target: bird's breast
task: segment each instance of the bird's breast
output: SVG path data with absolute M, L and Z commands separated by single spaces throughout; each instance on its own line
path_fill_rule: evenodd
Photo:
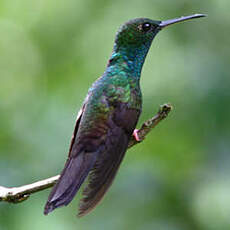
M 142 99 L 140 88 L 138 83 L 133 83 L 126 79 L 114 79 L 116 80 L 112 82 L 106 86 L 105 92 L 110 103 L 126 103 L 130 108 L 141 109 Z

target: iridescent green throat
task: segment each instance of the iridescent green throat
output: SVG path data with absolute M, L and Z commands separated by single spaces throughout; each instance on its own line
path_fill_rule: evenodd
M 128 46 L 124 47 L 120 46 L 120 47 L 115 43 L 113 51 L 108 63 L 105 73 L 108 75 L 120 74 L 118 73 L 122 72 L 126 72 L 130 77 L 130 75 L 138 80 L 139 80 L 141 73 L 142 68 L 147 54 L 152 42 L 152 40 L 146 43 L 145 43 L 138 47 L 134 46 Z

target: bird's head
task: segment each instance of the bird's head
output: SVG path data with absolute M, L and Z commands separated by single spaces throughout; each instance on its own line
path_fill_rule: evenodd
M 160 29 L 160 21 L 154 21 L 150 19 L 144 18 L 138 18 L 129 21 L 121 26 L 117 33 L 115 41 L 115 44 L 119 47 L 138 47 L 146 44 L 152 41 L 154 37 Z
M 203 17 L 206 15 L 202 14 L 196 14 L 188 16 L 183 16 L 179 18 L 167 20 L 165 21 L 159 21 L 153 20 L 146 18 L 139 18 L 131 20 L 121 26 L 117 33 L 115 41 L 115 48 L 140 48 L 144 46 L 150 46 L 152 41 L 155 36 L 161 29 L 166 27 L 166 26 L 170 25 L 187 20 L 189 20 L 195 18 Z

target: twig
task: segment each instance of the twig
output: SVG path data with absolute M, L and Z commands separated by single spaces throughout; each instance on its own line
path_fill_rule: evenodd
M 137 144 L 142 142 L 149 132 L 161 121 L 167 117 L 169 113 L 172 109 L 172 106 L 169 104 L 163 104 L 165 105 L 161 105 L 159 110 L 157 114 L 153 117 L 143 123 L 141 127 L 137 132 L 138 137 L 140 140 L 141 141 L 137 141 L 134 136 L 132 138 L 129 143 L 128 148 L 129 148 Z
M 31 184 L 25 185 L 18 187 L 13 187 L 7 188 L 9 187 L 4 187 L 0 186 L 0 201 L 5 201 L 11 203 L 19 203 L 29 198 L 30 194 L 35 193 L 39 191 L 41 191 L 53 186 L 56 183 L 60 176 L 58 175 L 56 176 L 54 176 Z
M 0 201 L 3 201 L 11 203 L 18 203 L 24 201 L 29 198 L 29 196 L 33 193 L 44 190 L 51 187 L 56 183 L 60 176 L 58 175 L 30 184 L 17 187 L 6 187 L 0 186 Z M 128 148 L 132 147 L 137 144 L 142 142 L 148 133 L 161 121 L 167 117 L 169 113 L 172 109 L 172 106 L 169 104 L 165 104 L 161 106 L 158 112 L 155 116 L 144 122 L 140 129 L 136 131 L 139 141 L 133 136 L 130 140 Z

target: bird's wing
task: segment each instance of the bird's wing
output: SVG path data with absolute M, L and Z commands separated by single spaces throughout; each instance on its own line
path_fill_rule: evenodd
M 85 104 L 84 103 L 82 107 L 79 111 L 76 119 L 75 126 L 71 141 L 69 149 L 69 158 L 70 156 L 72 151 L 73 145 L 75 141 L 77 133 L 79 127 L 83 112 L 85 108 Z
M 108 132 L 107 137 L 105 141 L 105 148 L 103 152 L 100 152 L 93 168 L 90 172 L 87 186 L 84 188 L 83 197 L 80 202 L 78 217 L 83 216 L 89 212 L 98 204 L 105 194 L 111 185 L 126 151 L 131 136 L 138 120 L 140 114 L 140 110 L 132 109 L 128 108 L 127 104 L 120 103 L 112 115 L 111 119 L 109 123 L 110 128 Z
M 84 165 L 83 162 L 88 162 L 87 158 L 87 154 L 85 155 L 81 154 L 78 158 L 75 158 L 71 157 L 71 155 L 74 144 L 82 117 L 85 107 L 85 103 L 78 113 L 75 125 L 74 131 L 72 137 L 70 146 L 69 151 L 69 155 L 64 168 L 58 181 L 54 186 L 48 198 L 48 200 L 45 206 L 44 213 L 46 215 L 50 212 L 54 210 L 56 208 L 65 205 L 67 205 L 72 199 L 79 187 L 73 186 L 75 185 L 78 180 L 78 184 L 81 184 L 84 180 L 88 173 L 87 173 L 84 178 L 84 175 L 78 176 L 79 171 L 86 171 L 87 169 L 87 165 Z
M 87 128 L 87 132 L 79 131 L 79 127 L 82 127 L 81 117 L 84 117 L 84 111 L 77 122 L 70 148 L 70 153 L 59 180 L 52 190 L 45 207 L 44 213 L 47 214 L 56 208 L 68 204 L 73 198 L 89 173 L 90 173 L 88 184 L 83 193 L 85 197 L 80 201 L 79 216 L 83 216 L 93 209 L 103 197 L 110 186 L 115 176 L 127 148 L 130 137 L 136 125 L 140 112 L 139 110 L 131 109 L 124 103 L 118 103 L 113 110 L 103 122 L 100 120 L 94 123 L 91 128 Z M 88 123 L 88 127 L 92 126 Z

